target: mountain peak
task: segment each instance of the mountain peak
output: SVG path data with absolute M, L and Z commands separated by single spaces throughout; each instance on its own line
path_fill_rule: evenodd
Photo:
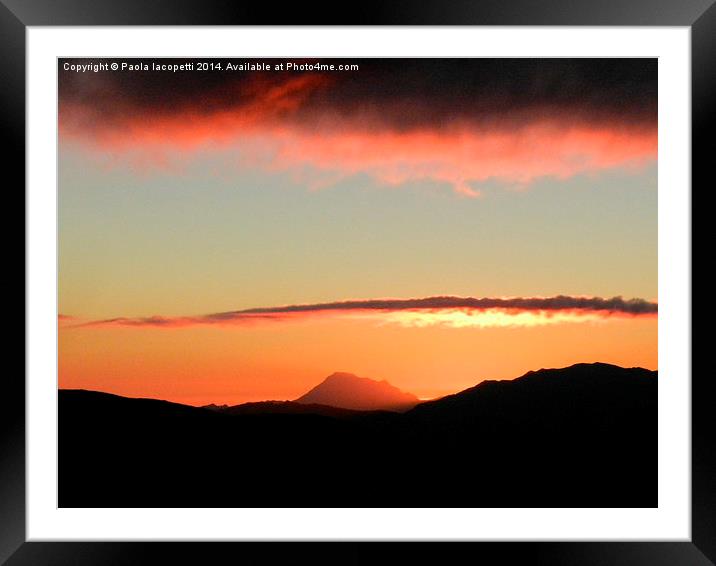
M 364 379 L 359 377 L 354 374 L 347 372 L 343 372 L 339 371 L 333 373 L 327 377 L 324 381 L 346 381 Z
M 296 400 L 296 402 L 304 404 L 317 404 L 349 409 L 362 410 L 383 410 L 404 411 L 411 408 L 419 402 L 417 397 L 409 393 L 404 392 L 384 380 L 379 381 L 346 372 L 335 372 L 326 378 L 318 385 Z

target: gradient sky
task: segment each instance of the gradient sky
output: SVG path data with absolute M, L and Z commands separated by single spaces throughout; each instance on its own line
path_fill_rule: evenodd
M 59 60 L 59 233 L 59 387 L 91 389 L 198 404 L 295 398 L 336 370 L 387 380 L 424 398 L 467 388 L 484 379 L 513 378 L 529 370 L 594 360 L 657 368 L 657 213 L 656 60 L 643 59 L 321 60 L 324 64 L 357 63 L 358 71 L 72 72 Z M 464 298 L 509 300 L 505 302 L 465 302 Z M 289 60 L 261 60 L 275 65 Z

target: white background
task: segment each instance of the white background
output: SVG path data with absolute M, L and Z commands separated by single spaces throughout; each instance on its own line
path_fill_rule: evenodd
M 424 28 L 246 28 L 242 27 L 136 28 L 28 28 L 27 107 L 27 252 L 28 286 L 27 319 L 27 540 L 152 539 L 375 539 L 580 540 L 653 539 L 690 540 L 690 28 Z M 659 160 L 658 165 L 659 233 L 659 507 L 655 509 L 208 509 L 57 509 L 57 345 L 57 195 L 56 191 L 57 89 L 57 57 L 81 57 L 339 57 L 343 56 L 406 57 L 565 57 L 659 57 Z

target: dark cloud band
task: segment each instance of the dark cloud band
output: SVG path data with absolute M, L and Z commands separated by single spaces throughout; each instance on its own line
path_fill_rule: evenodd
M 575 297 L 562 295 L 548 298 L 531 297 L 527 298 L 487 298 L 444 296 L 406 299 L 382 299 L 354 300 L 323 303 L 290 305 L 247 309 L 187 317 L 163 317 L 159 316 L 132 318 L 121 317 L 81 323 L 75 326 L 135 326 L 166 327 L 254 322 L 265 320 L 276 320 L 303 315 L 337 312 L 372 311 L 392 312 L 405 311 L 440 311 L 464 309 L 477 311 L 498 310 L 513 312 L 555 312 L 562 311 L 625 315 L 632 316 L 655 315 L 658 311 L 658 304 L 637 298 L 625 300 L 621 297 L 606 298 L 594 297 Z
M 657 113 L 657 59 L 485 59 L 464 58 L 460 59 L 319 59 L 309 63 L 358 65 L 358 71 L 339 73 L 272 71 L 250 72 L 193 72 L 111 71 L 79 73 L 64 69 L 68 66 L 111 64 L 112 59 L 59 59 L 60 118 L 69 107 L 82 117 L 82 124 L 119 124 L 128 116 L 167 116 L 189 113 L 195 117 L 230 111 L 249 111 L 271 91 L 300 76 L 318 78 L 300 99 L 300 104 L 282 109 L 277 118 L 315 125 L 322 117 L 399 130 L 447 127 L 456 122 L 486 127 L 513 127 L 517 124 L 546 117 L 580 121 L 655 125 Z M 198 60 L 169 59 L 153 60 L 134 59 L 133 64 L 179 63 Z M 230 62 L 244 64 L 245 60 L 213 59 L 208 61 L 225 69 Z M 300 59 L 259 59 L 260 63 L 303 63 Z

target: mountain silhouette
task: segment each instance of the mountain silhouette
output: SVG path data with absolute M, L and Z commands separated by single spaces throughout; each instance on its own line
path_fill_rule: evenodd
M 151 399 L 132 399 L 104 393 L 79 390 L 59 390 L 59 507 L 657 507 L 657 372 L 597 363 L 534 371 L 510 381 L 484 381 L 465 391 L 416 405 L 406 412 L 362 411 L 306 403 L 273 401 L 226 407 L 200 408 Z
M 355 410 L 382 410 L 405 411 L 415 406 L 420 401 L 417 397 L 409 393 L 404 392 L 384 380 L 379 381 L 343 372 L 336 372 L 329 376 L 321 383 L 294 401 L 301 404 L 324 405 Z
M 522 421 L 528 418 L 545 420 L 556 414 L 561 418 L 578 411 L 586 411 L 591 415 L 604 412 L 613 413 L 615 409 L 625 409 L 624 405 L 630 406 L 634 399 L 633 390 L 656 385 L 656 372 L 640 368 L 626 368 L 604 363 L 580 363 L 565 368 L 531 371 L 514 380 L 485 380 L 473 387 L 458 393 L 422 403 L 412 411 L 412 415 L 452 420 L 473 419 L 487 419 L 494 420 L 516 419 Z

